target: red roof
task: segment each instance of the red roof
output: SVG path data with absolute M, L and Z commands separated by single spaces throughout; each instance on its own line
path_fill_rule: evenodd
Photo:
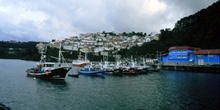
M 162 54 L 157 56 L 165 56 L 169 55 L 169 53 L 166 53 Z
M 196 50 L 202 50 L 200 48 L 188 46 L 174 46 L 172 47 L 171 47 L 167 50 L 178 50 L 183 49 Z
M 202 55 L 211 54 L 220 54 L 220 49 L 209 49 L 207 50 L 200 50 L 196 52 L 189 52 L 188 54 Z

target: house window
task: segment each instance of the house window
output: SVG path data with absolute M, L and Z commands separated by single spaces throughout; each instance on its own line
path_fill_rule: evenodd
M 181 50 L 177 50 L 177 52 L 181 52 Z
M 177 58 L 181 58 L 181 55 L 177 55 Z
M 175 53 L 175 50 L 172 50 L 173 53 Z
M 170 59 L 172 56 L 173 55 L 169 55 Z
M 186 55 L 182 55 L 182 58 L 187 58 L 187 56 Z
M 216 57 L 216 55 L 208 55 L 208 57 Z
M 185 49 L 183 50 L 182 51 L 182 52 L 186 52 L 186 49 Z

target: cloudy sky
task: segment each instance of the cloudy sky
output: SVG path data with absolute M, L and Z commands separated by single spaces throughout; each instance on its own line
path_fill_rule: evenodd
M 140 32 L 144 32 L 148 33 L 153 32 L 158 32 L 162 29 L 167 28 L 173 28 L 176 22 L 183 17 L 193 14 L 204 8 L 206 8 L 218 0 L 0 0 L 0 40 L 9 41 L 7 40 L 26 41 L 51 41 L 51 39 L 57 39 L 62 40 L 71 36 L 77 36 L 81 33 L 96 32 L 104 32 L 102 31 L 111 32 L 133 32 L 131 31 Z

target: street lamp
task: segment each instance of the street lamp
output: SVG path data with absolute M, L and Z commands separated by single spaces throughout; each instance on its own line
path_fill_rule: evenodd
M 158 51 L 155 52 L 157 52 L 157 56 L 156 56 L 158 60 Z
M 162 53 L 165 51 L 158 52 L 160 53 L 160 59 L 162 63 L 162 61 L 161 53 Z
M 145 55 L 143 56 L 146 57 L 146 58 L 147 64 L 149 59 L 148 58 L 148 53 Z
M 149 54 L 149 57 L 151 63 L 151 55 L 152 55 L 154 54 Z
M 149 58 L 151 59 L 151 55 L 155 55 L 153 54 L 149 54 Z
M 162 61 L 161 54 L 162 53 L 165 51 L 156 51 L 157 53 L 157 60 L 158 58 L 158 53 L 160 53 L 160 63 Z M 158 61 L 159 61 L 159 60 L 158 59 Z
M 207 55 L 208 59 L 208 64 L 210 64 L 209 61 L 209 54 L 210 50 L 206 50 L 208 53 L 208 57 Z

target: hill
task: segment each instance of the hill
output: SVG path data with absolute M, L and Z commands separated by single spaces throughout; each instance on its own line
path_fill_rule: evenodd
M 39 60 L 40 58 L 40 54 L 39 56 L 38 51 L 36 47 L 36 44 L 40 42 L 13 42 L 5 41 L 7 42 L 1 41 L 0 42 L 0 58 L 7 59 L 15 59 L 32 60 Z
M 205 49 L 211 49 L 220 48 L 219 42 L 220 32 L 219 33 L 220 25 L 220 3 L 219 1 L 215 3 L 207 8 L 200 11 L 193 15 L 183 18 L 175 24 L 175 28 L 172 31 L 173 37 L 176 37 L 177 43 L 180 45 L 187 45 L 196 46 Z
M 152 54 L 155 54 L 151 56 L 155 57 L 157 53 L 156 51 L 160 52 L 161 51 L 167 52 L 169 47 L 174 46 L 192 46 L 199 47 L 203 49 L 219 49 L 220 47 L 220 30 L 219 32 L 220 26 L 220 1 L 218 1 L 207 8 L 203 9 L 196 13 L 192 15 L 183 18 L 176 22 L 175 27 L 172 29 L 168 29 L 170 28 L 160 30 L 159 40 L 147 43 L 146 43 L 140 47 L 133 47 L 132 49 L 128 50 L 123 50 L 118 54 L 122 54 L 125 58 L 125 56 L 135 55 L 133 56 L 144 56 Z

